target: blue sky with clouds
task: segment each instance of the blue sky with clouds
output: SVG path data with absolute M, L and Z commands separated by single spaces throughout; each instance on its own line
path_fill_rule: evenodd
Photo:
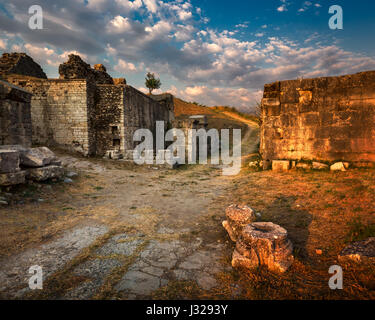
M 239 0 L 177 0 L 173 1 L 149 0 L 9 0 L 0 0 L 0 48 L 2 52 L 19 51 L 26 52 L 42 65 L 49 77 L 58 77 L 58 65 L 67 60 L 67 56 L 74 51 L 91 64 L 103 63 L 113 77 L 125 77 L 129 84 L 144 91 L 144 78 L 147 71 L 155 72 L 160 76 L 163 84 L 161 90 L 170 92 L 189 101 L 196 101 L 209 105 L 232 105 L 247 111 L 260 99 L 264 83 L 278 80 L 343 74 L 375 69 L 375 45 L 373 34 L 375 30 L 375 1 L 281 0 L 249 1 Z M 44 30 L 29 30 L 28 25 L 28 8 L 38 3 L 44 10 Z M 329 30 L 328 23 L 330 16 L 328 10 L 331 5 L 341 5 L 344 11 L 344 30 Z

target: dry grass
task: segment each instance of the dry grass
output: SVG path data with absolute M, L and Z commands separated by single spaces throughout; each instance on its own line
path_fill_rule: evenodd
M 265 172 L 255 172 L 245 169 L 240 176 L 235 178 L 228 197 L 223 200 L 226 204 L 233 203 L 248 204 L 262 213 L 262 220 L 274 222 L 286 228 L 294 245 L 295 263 L 285 275 L 275 275 L 263 269 L 254 272 L 238 271 L 231 275 L 226 274 L 222 276 L 222 284 L 228 288 L 234 282 L 239 282 L 245 289 L 241 297 L 248 299 L 375 299 L 375 266 L 355 265 L 344 266 L 344 290 L 331 291 L 328 286 L 329 275 L 328 270 L 331 265 L 338 264 L 337 256 L 349 241 L 359 240 L 371 236 L 375 236 L 375 187 L 373 183 L 375 176 L 375 170 L 353 170 L 345 173 L 319 172 L 313 171 L 309 172 L 297 171 L 285 173 Z M 316 254 L 318 249 L 323 251 L 322 255 Z

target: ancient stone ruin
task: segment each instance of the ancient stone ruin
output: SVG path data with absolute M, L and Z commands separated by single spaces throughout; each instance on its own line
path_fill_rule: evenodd
M 155 133 L 156 127 L 156 121 L 164 121 L 167 128 L 169 122 L 174 119 L 174 110 L 173 99 L 172 95 L 156 96 L 148 96 L 126 84 L 126 79 L 112 79 L 108 74 L 104 66 L 99 64 L 92 68 L 78 56 L 70 55 L 68 61 L 59 66 L 60 79 L 47 79 L 44 73 L 40 72 L 40 66 L 24 53 L 4 54 L 0 62 L 0 76 L 6 81 L 23 89 L 32 94 L 31 105 L 32 140 L 34 144 L 60 148 L 71 151 L 79 152 L 84 155 L 93 155 L 104 156 L 109 153 L 115 153 L 121 155 L 133 150 L 137 142 L 133 142 L 133 134 L 138 129 L 148 129 Z
M 64 176 L 64 170 L 61 165 L 61 163 L 52 151 L 45 147 L 32 148 L 28 148 L 18 145 L 10 145 L 8 146 L 0 146 L 0 186 L 10 186 L 24 183 L 28 180 L 36 181 L 39 182 L 54 178 L 59 179 Z
M 342 250 L 338 258 L 339 262 L 343 264 L 352 262 L 359 263 L 366 263 L 375 264 L 375 237 L 371 237 L 366 240 L 362 241 L 358 241 L 350 244 Z
M 246 269 L 253 270 L 261 266 L 266 266 L 270 271 L 284 273 L 292 264 L 294 259 L 293 254 L 293 246 L 291 242 L 288 238 L 288 232 L 283 228 L 270 222 L 254 222 L 261 216 L 248 206 L 236 205 L 231 205 L 226 210 L 226 216 L 227 220 L 223 222 L 223 226 L 228 233 L 231 239 L 236 245 L 232 259 L 232 266 L 235 268 L 241 267 Z
M 0 145 L 15 144 L 20 144 L 26 146 L 31 146 L 32 140 L 32 131 L 31 108 L 30 104 L 32 96 L 31 93 L 19 87 L 17 87 L 7 82 L 0 80 Z
M 334 163 L 340 161 L 349 162 L 360 166 L 375 160 L 375 71 L 369 71 L 345 76 L 283 81 L 265 85 L 262 103 L 262 121 L 260 150 L 264 161 L 264 167 L 268 168 L 273 160 L 283 160 L 287 162 L 276 164 L 277 168 L 284 169 L 294 164 L 289 161 L 307 160 L 312 161 Z

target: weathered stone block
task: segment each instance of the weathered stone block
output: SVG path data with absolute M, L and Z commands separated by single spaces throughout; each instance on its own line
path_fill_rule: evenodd
M 20 154 L 18 151 L 3 149 L 5 150 L 0 150 L 0 173 L 12 173 L 16 172 L 20 170 L 19 166 L 20 164 Z
M 330 167 L 326 164 L 321 163 L 317 162 L 313 162 L 313 169 L 316 170 L 328 170 L 329 168 Z
M 290 170 L 290 161 L 288 160 L 273 160 L 272 163 L 272 170 L 275 171 L 286 171 Z
M 222 223 L 224 228 L 226 229 L 232 241 L 236 242 L 242 231 L 245 226 L 255 221 L 256 219 L 255 211 L 251 208 L 247 206 L 237 205 L 230 205 L 226 210 L 226 214 L 227 220 Z
M 14 185 L 21 184 L 25 183 L 26 172 L 24 171 L 20 171 L 18 172 L 12 173 L 8 173 L 0 174 L 0 186 L 9 186 Z
M 241 267 L 249 269 L 253 269 L 259 266 L 263 265 L 273 272 L 283 272 L 287 271 L 294 261 L 293 253 L 293 246 L 291 242 L 288 238 L 288 234 L 285 229 L 275 224 L 268 222 L 260 222 L 247 225 L 243 230 L 240 237 L 237 242 L 235 251 L 233 255 L 232 264 L 233 267 Z
M 31 180 L 38 181 L 38 182 L 43 181 L 54 178 L 58 178 L 59 179 L 63 177 L 64 175 L 64 170 L 62 167 L 56 166 L 50 165 L 52 166 L 45 166 L 47 167 L 28 169 L 26 170 L 27 174 L 26 177 Z
M 57 161 L 57 159 L 55 155 L 51 150 L 46 147 L 41 147 L 37 148 L 27 149 L 21 152 L 21 165 L 25 166 L 26 167 L 42 167 L 51 164 L 52 161 Z

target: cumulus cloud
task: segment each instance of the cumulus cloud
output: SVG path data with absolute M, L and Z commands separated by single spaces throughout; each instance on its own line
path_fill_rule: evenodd
M 110 64 L 108 68 L 120 73 L 145 72 L 149 69 L 168 76 L 176 82 L 176 87 L 170 89 L 185 99 L 201 101 L 206 104 L 240 106 L 245 107 L 253 104 L 265 83 L 286 79 L 333 75 L 356 72 L 375 68 L 375 58 L 344 50 L 337 44 L 324 45 L 318 34 L 313 34 L 301 43 L 278 37 L 268 37 L 272 28 L 265 24 L 252 32 L 253 36 L 246 39 L 240 36 L 241 28 L 249 28 L 250 22 L 244 22 L 235 26 L 233 30 L 221 30 L 213 29 L 206 25 L 208 18 L 204 17 L 201 9 L 193 7 L 189 0 L 164 1 L 160 0 L 66 0 L 58 2 L 38 0 L 44 11 L 44 30 L 32 31 L 24 25 L 28 18 L 26 13 L 29 6 L 34 4 L 34 0 L 14 0 L 4 5 L 13 18 L 0 11 L 0 29 L 4 31 L 0 44 L 2 50 L 26 51 L 41 64 L 55 66 L 64 61 L 70 52 L 77 52 L 90 63 L 98 63 L 107 59 Z M 278 8 L 281 13 L 290 9 L 290 1 L 280 0 Z M 304 1 L 301 8 L 318 8 L 321 4 L 311 1 Z

